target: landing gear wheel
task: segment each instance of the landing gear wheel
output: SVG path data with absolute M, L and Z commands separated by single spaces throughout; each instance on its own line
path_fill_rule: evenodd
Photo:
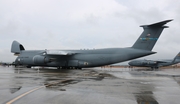
M 31 66 L 26 66 L 27 68 L 31 68 Z

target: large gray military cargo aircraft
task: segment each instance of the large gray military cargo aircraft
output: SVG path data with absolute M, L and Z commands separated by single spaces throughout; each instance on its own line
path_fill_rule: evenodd
M 151 67 L 151 69 L 158 69 L 160 67 L 173 65 L 179 63 L 180 63 L 180 52 L 173 58 L 175 59 L 161 60 L 137 60 L 131 61 L 128 63 L 130 66 L 145 67 Z
M 167 20 L 165 21 L 164 21 L 148 25 L 145 25 L 141 26 L 144 30 L 132 47 L 120 48 L 107 48 L 103 49 L 83 50 L 25 50 L 25 49 L 22 44 L 16 41 L 13 41 L 11 48 L 11 52 L 18 56 L 15 61 L 15 66 L 22 65 L 24 65 L 30 68 L 33 66 L 54 67 L 65 69 L 72 68 L 79 68 L 77 69 L 92 67 L 97 67 L 112 64 L 121 62 L 141 57 L 149 55 L 156 53 L 151 51 L 158 39 L 164 28 L 165 28 L 169 27 L 164 25 L 173 20 Z

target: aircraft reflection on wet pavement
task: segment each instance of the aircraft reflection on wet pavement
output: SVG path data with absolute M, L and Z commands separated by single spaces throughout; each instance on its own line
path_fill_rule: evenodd
M 37 103 L 50 104 L 69 103 L 78 104 L 89 103 L 110 104 L 108 103 L 117 104 L 121 103 L 136 104 L 167 104 L 171 103 L 175 104 L 179 104 L 180 100 L 179 98 L 180 94 L 179 84 L 180 80 L 180 69 L 166 69 L 155 71 L 142 71 L 131 70 L 127 68 L 119 69 L 118 68 L 113 70 L 97 68 L 84 70 L 67 70 L 45 69 L 41 70 L 35 69 L 20 68 L 8 67 L 0 67 L 0 102 L 1 103 L 7 102 L 7 104 L 11 104 L 10 101 L 16 104 L 28 104 L 32 103 L 37 104 Z M 13 99 L 18 98 L 20 99 L 14 101 Z M 30 93 L 28 92 L 34 90 Z M 18 97 L 23 96 L 24 97 Z

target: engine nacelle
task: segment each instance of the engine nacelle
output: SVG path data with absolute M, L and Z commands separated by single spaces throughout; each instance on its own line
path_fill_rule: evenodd
M 44 56 L 37 55 L 33 57 L 33 62 L 36 64 L 44 64 L 52 62 L 49 60 L 50 59 Z

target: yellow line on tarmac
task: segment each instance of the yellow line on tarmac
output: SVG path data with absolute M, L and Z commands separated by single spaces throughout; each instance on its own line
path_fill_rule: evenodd
M 22 94 L 8 102 L 5 104 L 11 104 L 17 100 L 23 97 L 28 94 L 37 90 L 45 87 L 46 86 L 41 86 L 36 88 L 35 88 L 23 94 Z
M 44 86 L 37 87 L 27 92 L 22 94 L 15 98 L 6 103 L 7 104 L 11 104 L 21 98 L 27 95 L 28 94 L 40 89 L 45 87 L 54 85 L 60 83 L 70 80 L 73 80 L 71 79 L 65 79 L 67 80 L 63 80 L 59 82 L 55 82 Z

